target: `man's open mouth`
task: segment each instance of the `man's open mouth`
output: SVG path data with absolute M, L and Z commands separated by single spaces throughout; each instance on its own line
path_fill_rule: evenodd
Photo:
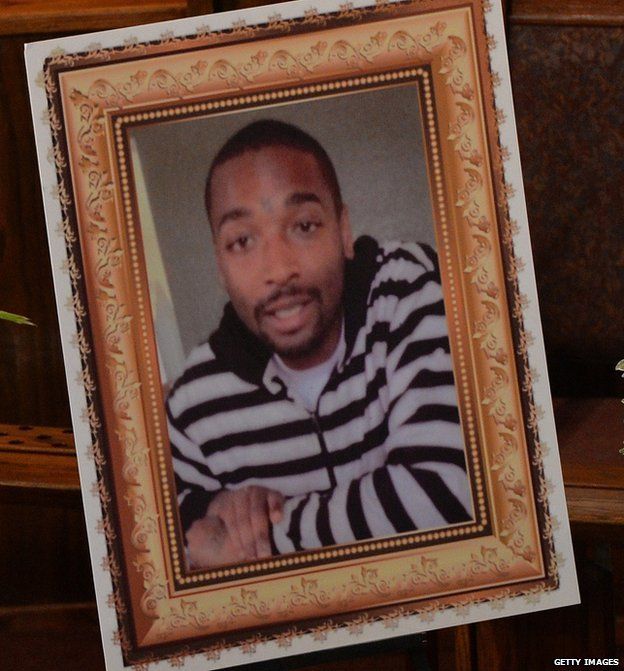
M 279 309 L 268 313 L 279 319 L 287 319 L 300 313 L 304 306 L 303 304 L 298 304 L 290 307 L 284 308 Z
M 289 317 L 299 313 L 307 305 L 311 302 L 312 297 L 306 294 L 292 296 L 278 299 L 270 303 L 263 312 L 267 315 L 281 319 Z
M 260 313 L 261 318 L 265 323 L 273 325 L 270 327 L 285 334 L 294 333 L 305 327 L 310 317 L 309 306 L 315 301 L 315 296 L 305 292 L 278 297 L 268 303 Z

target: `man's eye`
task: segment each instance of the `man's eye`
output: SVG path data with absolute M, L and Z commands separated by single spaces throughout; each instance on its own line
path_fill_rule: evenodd
M 296 223 L 296 230 L 302 233 L 307 234 L 312 233 L 317 230 L 320 226 L 320 222 L 316 221 L 312 221 L 304 220 L 305 221 L 300 221 Z
M 241 235 L 236 238 L 230 242 L 226 243 L 226 250 L 234 252 L 242 252 L 247 250 L 251 245 L 252 240 L 250 235 Z

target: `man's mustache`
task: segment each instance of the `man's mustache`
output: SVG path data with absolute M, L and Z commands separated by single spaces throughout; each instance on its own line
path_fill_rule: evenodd
M 305 297 L 321 302 L 321 291 L 316 287 L 303 287 L 299 285 L 289 285 L 284 287 L 278 287 L 273 291 L 262 301 L 255 306 L 254 311 L 255 319 L 259 319 L 263 314 L 272 310 L 272 305 L 281 299 L 293 297 Z

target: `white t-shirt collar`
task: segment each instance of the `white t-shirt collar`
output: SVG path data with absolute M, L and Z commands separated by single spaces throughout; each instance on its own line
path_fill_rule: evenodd
M 274 367 L 275 371 L 284 382 L 292 398 L 303 405 L 309 413 L 316 412 L 318 400 L 332 373 L 337 364 L 342 361 L 346 351 L 346 346 L 344 334 L 344 319 L 343 321 L 339 341 L 333 353 L 328 359 L 317 365 L 306 369 L 293 369 L 286 365 L 278 354 L 273 354 L 270 362 Z

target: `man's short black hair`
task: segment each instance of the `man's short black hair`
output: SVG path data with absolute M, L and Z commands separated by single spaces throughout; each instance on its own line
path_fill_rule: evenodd
M 341 215 L 343 207 L 341 192 L 334 166 L 326 151 L 319 142 L 310 135 L 295 125 L 272 119 L 265 119 L 253 122 L 245 126 L 227 140 L 216 155 L 211 164 L 206 183 L 205 196 L 205 201 L 207 212 L 210 219 L 211 201 L 211 183 L 215 169 L 229 160 L 242 155 L 248 151 L 256 151 L 269 147 L 288 147 L 308 153 L 315 157 L 325 181 L 331 192 L 337 218 Z

